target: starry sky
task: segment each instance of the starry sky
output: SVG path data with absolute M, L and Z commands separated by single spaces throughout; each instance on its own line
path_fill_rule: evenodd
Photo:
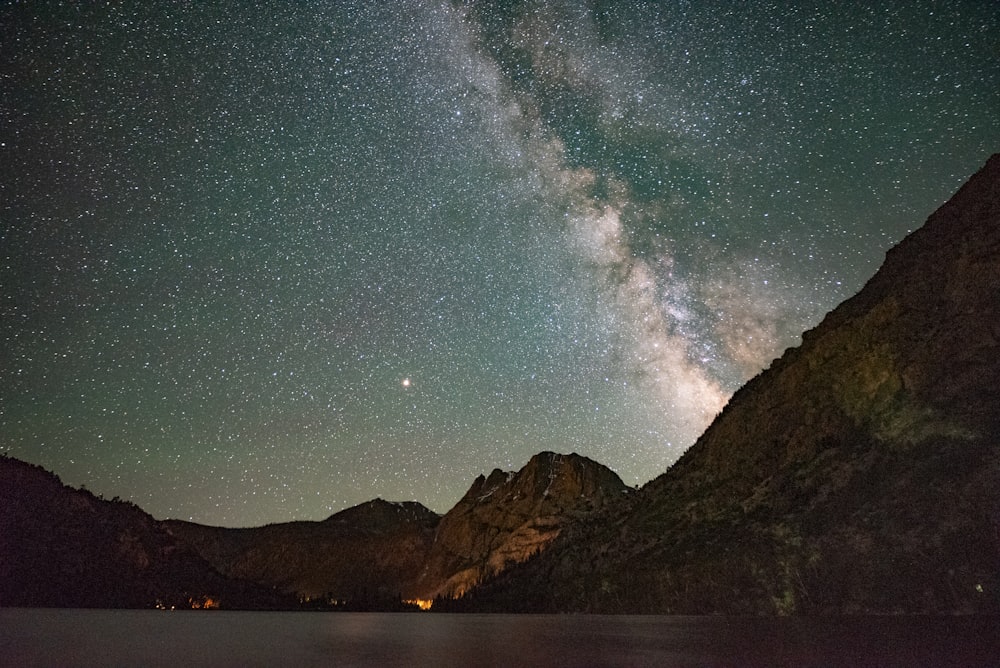
M 689 447 L 733 393 L 874 274 L 888 249 L 918 226 L 1000 147 L 1000 15 L 994 2 L 439 2 L 146 2 L 12 2 L 0 12 L 0 450 L 50 469 L 68 483 L 133 501 L 154 515 L 236 527 L 325 516 L 376 497 L 419 501 L 440 513 L 450 509 L 480 472 L 519 469 L 537 451 L 577 452 L 610 466 L 631 486 L 658 476 Z

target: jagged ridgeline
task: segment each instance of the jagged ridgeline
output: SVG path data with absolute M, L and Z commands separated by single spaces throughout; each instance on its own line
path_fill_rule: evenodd
M 996 155 L 949 201 L 887 255 L 884 265 L 860 293 L 840 306 L 768 369 L 742 388 L 697 443 L 669 470 L 601 520 L 573 526 L 543 554 L 466 596 L 464 609 L 684 613 L 967 613 L 1000 610 L 1000 287 L 1000 155 Z
M 420 597 L 449 599 L 460 595 L 484 579 L 492 576 L 545 550 L 568 524 L 591 517 L 607 506 L 619 502 L 629 490 L 615 473 L 598 463 L 576 454 L 565 455 L 545 451 L 535 456 L 517 473 L 495 470 L 487 477 L 479 476 L 461 500 L 441 520 L 423 572 L 415 585 Z
M 133 505 L 65 487 L 54 474 L 9 457 L 0 457 L 0 606 L 21 606 L 278 608 L 314 603 L 346 609 L 408 609 L 436 598 L 435 610 L 770 614 L 815 613 L 1000 613 L 1000 228 L 1000 156 L 994 156 L 953 198 L 887 255 L 884 265 L 867 285 L 740 391 L 694 446 L 664 474 L 634 493 L 609 469 L 582 456 L 540 453 L 518 472 L 494 471 L 478 478 L 457 505 L 442 517 L 417 503 L 368 502 L 319 522 L 294 522 L 247 529 L 228 529 L 175 521 L 158 522 Z

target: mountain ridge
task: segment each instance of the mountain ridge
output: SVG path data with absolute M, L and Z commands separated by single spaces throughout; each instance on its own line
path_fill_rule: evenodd
M 506 472 L 496 469 L 487 476 L 479 475 L 459 502 L 441 517 L 416 502 L 389 502 L 377 499 L 341 511 L 322 521 L 279 523 L 254 528 L 230 529 L 171 520 L 161 523 L 171 534 L 185 542 L 222 573 L 307 597 L 331 600 L 387 600 L 395 596 L 410 600 L 456 596 L 480 579 L 545 548 L 567 522 L 588 512 L 625 487 L 618 476 L 599 463 L 575 454 L 565 455 L 545 452 L 534 456 L 519 472 Z
M 792 614 L 797 613 L 971 612 L 1000 609 L 1000 539 L 1000 462 L 997 453 L 1000 413 L 995 390 L 1000 380 L 1000 157 L 996 155 L 925 223 L 888 253 L 885 263 L 859 293 L 836 308 L 794 348 L 741 388 L 697 442 L 666 472 L 647 484 L 625 505 L 588 526 L 577 525 L 545 553 L 467 595 L 467 609 L 554 611 Z
M 54 473 L 10 457 L 0 459 L 0 493 L 6 504 L 0 520 L 4 538 L 0 543 L 0 605 L 57 605 L 111 607 L 152 607 L 154 600 L 185 608 L 193 603 L 173 590 L 212 591 L 207 597 L 228 607 L 248 607 L 295 606 L 295 602 L 353 609 L 405 609 L 405 601 L 455 596 L 480 580 L 545 549 L 566 524 L 586 516 L 628 490 L 617 475 L 599 463 L 579 455 L 545 452 L 535 455 L 520 471 L 480 475 L 453 509 L 442 517 L 417 502 L 390 502 L 378 498 L 341 511 L 319 521 L 297 521 L 244 528 L 216 527 L 178 520 L 155 520 L 129 502 L 103 500 L 63 484 Z M 140 517 L 145 542 L 168 546 L 160 552 L 182 555 L 193 564 L 171 581 L 151 577 L 140 587 L 133 581 L 140 576 L 114 565 L 119 544 L 136 544 L 130 524 L 119 519 L 122 510 Z M 99 596 L 90 585 L 117 580 L 137 594 L 130 598 Z M 54 582 L 57 590 L 75 581 L 79 596 L 37 594 L 39 582 Z M 57 521 L 50 521 L 39 498 L 64 510 Z M 136 558 L 148 567 L 150 548 L 140 541 Z M 38 480 L 31 484 L 16 483 L 26 470 Z M 60 556 L 76 554 L 95 555 L 88 562 Z M 89 527 L 95 522 L 104 529 L 94 532 Z

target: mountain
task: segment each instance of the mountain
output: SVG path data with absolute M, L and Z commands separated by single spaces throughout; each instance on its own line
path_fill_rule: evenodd
M 417 503 L 390 503 L 380 499 L 340 512 L 321 522 L 293 522 L 246 529 L 226 529 L 170 520 L 161 524 L 172 535 L 190 546 L 223 574 L 309 597 L 349 602 L 360 607 L 376 607 L 400 597 L 407 600 L 457 595 L 481 579 L 546 548 L 567 522 L 585 516 L 626 492 L 625 484 L 609 469 L 584 457 L 545 452 L 535 456 L 518 472 L 493 471 L 488 478 L 480 475 L 457 505 L 442 518 Z
M 99 499 L 89 492 L 63 486 L 58 477 L 41 468 L 7 456 L 0 456 L 0 606 L 150 608 L 157 605 L 168 607 L 279 608 L 291 605 L 295 601 L 249 583 L 235 582 L 223 577 L 188 547 L 165 532 L 153 518 L 129 502 Z
M 882 267 L 857 295 L 842 304 L 766 370 L 739 390 L 701 438 L 672 468 L 599 518 L 567 528 L 547 551 L 468 593 L 463 609 L 494 610 L 760 614 L 805 613 L 963 613 L 1000 611 L 1000 323 L 1000 155 L 996 155 L 921 227 L 888 253 Z
M 427 557 L 440 516 L 416 502 L 390 502 L 377 499 L 340 512 L 321 522 L 295 522 L 274 524 L 255 528 L 220 528 L 173 520 L 164 521 L 161 525 L 173 536 L 187 544 L 227 576 L 255 582 L 306 597 L 348 601 L 362 607 L 376 607 L 401 595 L 413 599 L 412 584 L 419 575 Z
M 308 606 L 325 607 L 332 603 L 343 609 L 401 609 L 411 600 L 451 597 L 546 548 L 566 526 L 622 499 L 629 490 L 614 472 L 585 457 L 547 452 L 535 456 L 518 472 L 493 471 L 489 477 L 479 476 L 461 501 L 443 517 L 414 502 L 389 502 L 379 499 L 341 511 L 320 522 L 288 522 L 253 528 L 222 528 L 175 520 L 156 521 L 131 503 L 98 498 L 86 491 L 63 486 L 58 477 L 36 466 L 5 456 L 0 462 L 0 606 L 118 607 L 191 606 L 209 601 L 230 608 L 296 607 L 303 598 Z
M 461 500 L 441 519 L 425 568 L 417 585 L 421 598 L 452 597 L 460 595 L 487 576 L 491 576 L 545 549 L 568 523 L 587 517 L 611 502 L 618 502 L 629 489 L 615 473 L 597 462 L 576 454 L 563 455 L 551 452 L 536 454 L 519 472 L 506 472 L 496 469 L 487 477 L 479 476 Z
M 64 487 L 54 475 L 9 457 L 0 458 L 0 605 L 143 607 L 157 601 L 188 606 L 221 600 L 225 607 L 268 607 L 282 604 L 278 591 L 362 601 L 441 596 L 444 609 L 489 611 L 675 613 L 695 614 L 1000 613 L 1000 257 L 1000 155 L 995 156 L 921 227 L 888 253 L 883 266 L 858 294 L 838 307 L 781 358 L 738 391 L 711 426 L 672 468 L 634 494 L 607 468 L 577 455 L 538 454 L 520 472 L 483 475 L 443 518 L 420 506 L 375 500 L 318 522 L 297 522 L 250 529 L 224 529 L 174 521 L 158 522 L 134 506 Z

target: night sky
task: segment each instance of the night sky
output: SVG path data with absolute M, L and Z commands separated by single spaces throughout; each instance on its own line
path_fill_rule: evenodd
M 698 436 L 735 390 L 866 282 L 890 248 L 921 223 L 1000 147 L 1000 13 L 995 2 L 722 3 L 706 2 L 144 2 L 8 2 L 0 11 L 0 450 L 53 470 L 67 483 L 132 500 L 154 515 L 237 527 L 325 516 L 376 497 L 419 501 L 441 513 L 451 508 L 479 473 L 520 468 L 538 451 L 578 452 L 610 466 L 629 484 L 642 484 L 665 470 Z

